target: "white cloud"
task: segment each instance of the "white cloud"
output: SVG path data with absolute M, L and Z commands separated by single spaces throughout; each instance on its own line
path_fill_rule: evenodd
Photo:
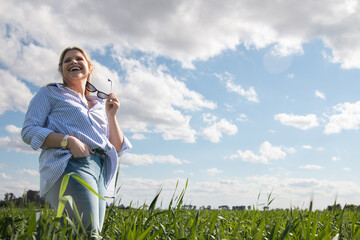
M 249 150 L 241 151 L 243 150 L 238 150 L 237 153 L 230 156 L 230 159 L 239 159 L 246 162 L 261 163 L 267 164 L 270 160 L 274 160 L 285 159 L 285 158 L 287 154 L 286 153 L 281 146 L 273 146 L 270 142 L 266 141 L 261 144 L 258 155 Z M 288 152 L 292 154 L 293 151 Z
M 254 48 L 258 49 L 273 45 L 273 52 L 279 55 L 286 56 L 290 54 L 298 54 L 303 52 L 302 45 L 313 39 L 321 39 L 331 50 L 330 59 L 334 62 L 340 62 L 343 68 L 359 67 L 360 35 L 357 30 L 360 19 L 358 12 L 359 4 L 354 0 L 329 2 L 325 0 L 290 3 L 285 1 L 265 3 L 259 0 L 235 1 L 229 1 L 225 4 L 209 1 L 201 0 L 195 3 L 190 0 L 174 2 L 163 1 L 141 2 L 142 8 L 137 7 L 139 3 L 125 0 L 119 1 L 108 1 L 105 5 L 97 1 L 91 1 L 84 7 L 80 3 L 67 0 L 61 2 L 53 1 L 40 2 L 35 0 L 30 3 L 15 0 L 3 2 L 0 13 L 3 18 L 2 22 L 9 25 L 2 31 L 8 31 L 2 45 L 4 49 L 20 49 L 19 44 L 11 45 L 13 39 L 20 39 L 24 42 L 35 42 L 39 44 L 59 51 L 62 47 L 70 45 L 87 45 L 94 49 L 101 49 L 105 46 L 113 45 L 120 54 L 128 49 L 133 49 L 169 57 L 181 61 L 184 67 L 194 68 L 193 61 L 198 60 L 205 60 L 222 52 L 227 49 L 235 49 L 237 45 L 243 44 L 248 48 Z M 75 44 L 72 36 L 77 35 Z M 91 26 L 91 30 L 85 27 L 80 26 Z M 17 55 L 12 53 L 8 56 Z
M 352 169 L 347 167 L 346 168 L 345 166 L 344 171 L 348 171 L 348 172 L 352 171 Z
M 12 176 L 9 175 L 5 173 L 0 173 L 0 177 L 7 180 L 13 179 Z
M 260 146 L 260 150 L 259 151 L 262 156 L 269 160 L 283 159 L 286 157 L 286 153 L 282 150 L 282 147 L 273 146 L 270 142 L 266 141 Z
M 185 186 L 187 180 L 182 178 L 178 178 L 164 179 L 160 180 L 148 178 L 128 178 L 120 176 L 119 182 L 121 183 L 121 191 L 119 192 L 120 196 L 116 196 L 117 198 L 121 198 L 121 203 L 128 204 L 133 203 L 132 205 L 136 207 L 135 204 L 140 204 L 139 208 L 141 206 L 145 203 L 149 204 L 154 198 L 157 193 L 161 190 L 161 194 L 158 203 L 163 202 L 164 206 L 162 207 L 167 207 L 168 202 L 169 203 L 172 196 L 175 192 L 175 196 L 178 196 Z M 110 186 L 109 192 L 113 192 L 114 186 Z M 176 193 L 174 190 L 178 183 L 178 188 Z
M 309 165 L 299 166 L 299 168 L 313 170 L 319 170 L 323 168 L 323 167 L 318 165 L 314 165 L 308 164 Z
M 12 193 L 17 197 L 19 197 L 23 195 L 24 191 L 29 190 L 39 190 L 39 184 L 37 183 L 29 182 L 28 180 L 24 180 L 21 176 L 14 177 L 8 176 L 5 174 L 7 177 L 7 179 L 1 179 L 2 174 L 0 174 L 0 196 L 2 196 L 6 193 Z
M 247 121 L 248 119 L 247 115 L 243 113 L 241 113 L 237 116 L 239 117 L 235 120 L 240 121 Z
M 283 113 L 279 113 L 281 114 L 274 115 L 274 119 L 280 121 L 283 125 L 290 126 L 301 129 L 302 130 L 306 130 L 315 127 L 319 126 L 319 121 L 318 117 L 314 114 L 300 115 L 289 114 Z
M 224 119 L 219 120 L 221 121 L 215 122 L 210 126 L 206 128 L 202 131 L 201 136 L 205 139 L 210 141 L 216 143 L 220 142 L 221 137 L 222 139 L 223 134 L 232 135 L 236 134 L 238 130 L 237 126 Z M 210 122 L 216 120 L 216 116 L 215 118 L 212 118 Z
M 20 78 L 25 79 L 30 82 L 37 86 L 43 86 L 51 82 L 57 82 L 62 81 L 61 76 L 57 69 L 59 55 L 54 52 L 53 50 L 32 44 L 27 45 L 29 46 L 23 46 L 17 57 L 12 64 L 8 64 L 9 70 L 12 73 L 16 74 Z
M 257 98 L 257 93 L 256 93 L 254 88 L 252 87 L 251 87 L 247 90 L 243 89 L 241 85 L 234 84 L 232 81 L 227 81 L 226 86 L 226 87 L 229 92 L 234 92 L 240 95 L 241 96 L 245 97 L 248 101 L 258 103 L 259 101 L 258 96 Z
M 220 130 L 218 129 L 216 124 L 214 124 L 209 127 L 205 128 L 202 132 L 202 134 L 201 134 L 203 138 L 212 142 L 216 143 L 220 142 L 221 137 L 222 139 L 222 134 Z
M 355 182 L 347 181 L 338 181 L 340 180 L 331 181 L 323 179 L 309 178 L 294 178 L 271 176 L 264 175 L 266 176 L 254 176 L 256 177 L 246 178 L 252 183 L 262 186 L 263 191 L 275 189 L 275 191 L 279 197 L 274 201 L 284 201 L 283 204 L 289 204 L 290 200 L 293 206 L 306 207 L 307 209 L 308 205 L 304 205 L 304 199 L 309 199 L 310 194 L 314 196 L 314 209 L 325 209 L 328 205 L 332 205 L 335 199 L 339 204 L 349 204 L 349 197 L 353 198 L 360 195 L 360 185 Z
M 341 158 L 337 156 L 334 156 L 330 159 L 333 161 L 340 161 L 341 159 Z
M 223 172 L 223 171 L 216 168 L 209 168 L 211 169 L 206 169 L 206 173 L 210 175 L 210 176 L 214 176 L 219 174 Z
M 243 150 L 238 150 L 237 154 L 231 156 L 230 158 L 233 159 L 239 158 L 241 160 L 245 162 L 262 163 L 267 163 L 269 162 L 267 158 L 261 155 L 257 155 L 251 151 L 249 150 L 241 151 Z
M 94 66 L 94 70 L 93 72 L 91 81 L 96 87 L 96 88 L 105 92 L 110 92 L 110 87 L 112 91 L 113 92 L 118 94 L 120 92 L 121 88 L 121 81 L 124 79 L 121 79 L 116 71 L 108 68 L 108 67 L 103 65 L 102 63 L 97 61 L 93 59 L 91 59 L 92 62 Z M 108 80 L 109 78 L 112 82 L 111 84 Z
M 1 88 L 0 89 L 0 115 L 7 111 L 18 111 L 25 112 L 30 101 L 33 95 L 25 84 L 19 80 L 15 76 L 11 74 L 7 71 L 0 69 Z
M 326 99 L 326 97 L 324 93 L 320 91 L 316 90 L 315 91 L 315 97 L 317 97 L 324 100 Z
M 338 104 L 333 107 L 333 112 L 335 113 L 329 116 L 328 117 L 329 121 L 326 125 L 324 131 L 325 134 L 332 134 L 339 133 L 343 130 L 355 130 L 359 129 L 360 123 L 360 101 L 357 102 L 353 103 L 351 103 L 347 102 Z
M 254 88 L 252 87 L 251 87 L 247 90 L 246 90 L 240 85 L 234 83 L 234 77 L 233 75 L 229 73 L 225 73 L 224 75 L 216 74 L 215 75 L 216 77 L 222 81 L 225 81 L 226 83 L 226 88 L 228 91 L 229 92 L 234 92 L 247 99 L 248 101 L 258 103 L 259 101 L 257 94 Z
M 235 110 L 233 106 L 229 104 L 224 104 L 226 108 L 226 110 L 230 112 L 234 112 Z
M 146 139 L 145 135 L 137 133 L 134 134 L 130 137 L 135 140 L 142 140 Z
M 172 155 L 163 155 L 143 154 L 136 154 L 126 153 L 122 156 L 121 160 L 120 165 L 123 164 L 126 166 L 137 166 L 155 164 L 173 164 L 178 165 L 188 163 L 188 161 L 178 159 Z
M 292 54 L 302 53 L 301 45 L 298 46 L 296 50 L 295 49 L 283 48 L 278 45 L 276 45 L 272 48 L 268 49 L 266 53 L 263 57 L 263 64 L 265 69 L 269 72 L 274 74 L 278 74 L 282 72 L 284 72 L 291 66 L 292 60 Z
M 155 67 L 151 66 L 146 67 L 144 64 L 137 60 L 124 59 L 119 57 L 118 60 L 123 68 L 126 72 L 126 81 L 118 88 L 117 93 L 120 98 L 121 106 L 121 120 L 122 128 L 135 132 L 150 132 L 161 133 L 165 140 L 169 140 L 180 139 L 186 142 L 195 142 L 196 138 L 196 131 L 190 127 L 190 122 L 191 116 L 183 114 L 180 110 L 189 111 L 198 111 L 204 108 L 212 109 L 216 108 L 216 104 L 207 100 L 200 94 L 187 88 L 184 82 L 178 80 L 166 73 L 166 69 L 162 66 Z
M 220 121 L 216 123 L 219 130 L 221 132 L 228 135 L 232 135 L 236 134 L 238 130 L 236 125 L 235 125 L 231 123 L 225 119 L 221 119 Z
M 0 148 L 2 148 L 8 151 L 25 152 L 27 153 L 38 154 L 38 151 L 34 151 L 30 146 L 26 144 L 22 141 L 20 133 L 21 133 L 21 128 L 19 128 L 13 125 L 6 125 L 5 129 L 10 135 L 11 136 L 0 137 Z
M 212 124 L 217 120 L 217 117 L 214 115 L 210 113 L 203 113 L 202 116 L 204 122 Z
M 296 149 L 292 147 L 288 148 L 284 148 L 284 149 L 287 153 L 292 154 L 296 153 Z
M 239 205 L 239 200 L 233 196 L 241 196 L 241 205 L 260 207 L 253 204 L 257 203 L 260 204 L 267 202 L 269 193 L 276 197 L 270 206 L 272 208 L 286 208 L 293 207 L 308 208 L 310 199 L 310 194 L 314 196 L 313 209 L 324 209 L 329 205 L 333 205 L 335 198 L 338 203 L 342 204 L 349 203 L 349 199 L 357 199 L 360 194 L 360 186 L 358 183 L 349 181 L 331 181 L 323 179 L 307 178 L 291 178 L 284 176 L 265 175 L 243 178 L 229 178 L 221 179 L 215 178 L 211 181 L 206 181 L 196 182 L 189 180 L 188 187 L 185 192 L 184 202 L 199 206 L 204 205 L 210 205 L 215 210 L 221 205 L 225 204 L 231 206 Z M 160 196 L 162 207 L 167 208 L 174 191 L 175 186 L 179 180 L 178 188 L 174 196 L 179 195 L 185 185 L 186 179 L 171 179 L 158 180 L 146 178 L 127 178 L 121 177 L 120 181 L 122 185 L 120 193 L 122 201 L 125 205 L 131 202 L 140 204 L 141 205 L 145 202 L 150 203 L 159 189 L 162 189 Z
M 302 148 L 305 149 L 312 149 L 312 146 L 310 145 L 303 145 Z
M 26 169 L 23 169 L 19 170 L 19 173 L 22 174 L 27 174 L 33 176 L 38 176 L 40 175 L 38 170 Z
M 278 44 L 274 45 L 274 46 L 271 52 L 272 55 L 275 56 L 285 57 L 293 55 L 300 55 L 304 53 L 304 52 L 301 45 L 301 40 L 293 36 L 289 37 L 289 36 L 282 39 L 280 40 Z
M 183 174 L 186 172 L 184 170 L 181 169 L 173 171 L 174 174 Z

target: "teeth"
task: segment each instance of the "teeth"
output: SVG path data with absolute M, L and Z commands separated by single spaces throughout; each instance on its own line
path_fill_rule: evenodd
M 80 68 L 78 67 L 73 67 L 69 70 L 72 71 L 80 70 Z

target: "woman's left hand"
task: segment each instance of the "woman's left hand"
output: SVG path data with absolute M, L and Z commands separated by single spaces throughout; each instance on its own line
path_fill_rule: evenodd
M 106 113 L 108 117 L 115 117 L 116 114 L 120 106 L 120 102 L 119 101 L 115 95 L 114 93 L 110 93 L 108 98 L 106 100 Z

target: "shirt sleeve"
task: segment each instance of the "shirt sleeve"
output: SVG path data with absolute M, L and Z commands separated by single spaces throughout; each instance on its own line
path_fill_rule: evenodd
M 133 147 L 130 141 L 124 136 L 123 138 L 123 142 L 122 149 L 121 149 L 119 153 L 118 151 L 118 157 L 121 157 L 122 156 L 124 151 L 127 149 L 131 149 Z
M 49 114 L 51 111 L 51 101 L 48 96 L 48 91 L 47 87 L 42 87 L 39 91 L 33 98 L 30 102 L 23 126 L 21 133 L 22 138 L 24 142 L 28 144 L 35 150 L 39 149 L 43 144 L 46 138 L 49 134 L 54 131 L 46 128 L 47 119 Z

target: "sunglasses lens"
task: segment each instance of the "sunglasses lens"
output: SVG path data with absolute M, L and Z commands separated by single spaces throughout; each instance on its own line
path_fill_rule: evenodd
M 103 92 L 97 90 L 91 83 L 87 82 L 86 85 L 86 89 L 90 92 L 97 92 L 97 96 L 102 99 L 106 99 L 109 95 Z
M 98 91 L 97 96 L 102 99 L 105 99 L 109 96 L 103 92 Z
M 87 82 L 86 85 L 86 89 L 91 92 L 94 92 L 98 90 L 91 84 L 92 83 Z

